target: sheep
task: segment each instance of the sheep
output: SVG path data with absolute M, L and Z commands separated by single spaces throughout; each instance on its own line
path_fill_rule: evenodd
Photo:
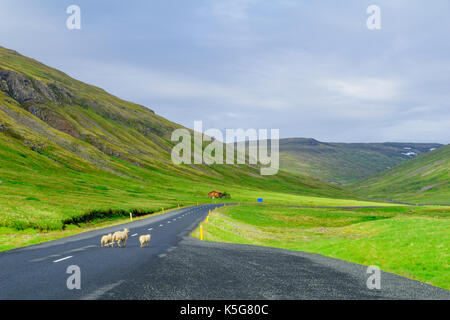
M 108 246 L 108 248 L 111 244 L 112 246 L 113 240 L 112 240 L 113 238 L 112 233 L 107 234 L 109 235 L 104 235 L 101 239 L 101 247 L 103 247 L 103 245 Z
M 123 236 L 123 231 L 118 231 L 113 234 L 113 244 L 116 240 L 118 246 L 121 247 L 121 240 Z
M 121 243 L 123 243 L 125 247 L 128 236 L 129 231 L 126 227 L 124 230 L 125 231 L 118 231 L 113 234 L 113 242 L 116 241 L 119 247 L 121 247 Z
M 142 248 L 144 246 L 149 246 L 149 244 L 151 236 L 150 234 L 146 234 L 148 235 L 143 235 L 139 237 L 140 245 L 141 243 L 140 247 Z

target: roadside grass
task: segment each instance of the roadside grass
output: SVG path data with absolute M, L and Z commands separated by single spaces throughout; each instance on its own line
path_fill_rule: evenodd
M 224 207 L 212 213 L 208 223 L 203 222 L 204 240 L 276 247 L 320 254 L 364 265 L 377 265 L 383 270 L 450 290 L 450 207 L 397 207 L 350 209 L 288 208 L 272 206 L 243 205 Z M 191 234 L 199 239 L 199 227 Z
M 28 229 L 19 231 L 12 228 L 0 227 L 0 252 L 9 250 L 21 247 L 28 246 L 69 236 L 79 233 L 81 229 L 79 230 L 74 230 L 70 229 L 63 231 L 41 232 L 35 229 Z

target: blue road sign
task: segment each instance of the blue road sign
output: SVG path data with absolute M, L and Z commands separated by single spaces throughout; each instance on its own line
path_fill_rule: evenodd
M 257 201 L 259 203 L 263 203 L 263 198 L 258 198 Z

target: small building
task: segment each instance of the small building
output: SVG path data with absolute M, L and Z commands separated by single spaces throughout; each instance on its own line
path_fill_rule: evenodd
M 222 198 L 222 194 L 223 196 L 222 192 L 216 191 L 212 191 L 208 193 L 208 198 Z
M 225 192 L 216 191 L 212 191 L 208 193 L 208 197 L 211 198 L 230 199 L 231 199 L 231 195 L 229 193 Z

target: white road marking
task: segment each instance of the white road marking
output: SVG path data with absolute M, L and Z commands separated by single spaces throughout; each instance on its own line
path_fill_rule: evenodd
M 65 260 L 72 258 L 74 256 L 70 256 L 56 260 L 52 261 L 55 263 Z
M 167 256 L 167 254 L 159 254 L 158 257 L 162 258 Z
M 124 280 L 123 280 L 118 281 L 118 282 L 104 286 L 92 293 L 82 297 L 81 299 L 84 300 L 95 300 L 99 298 L 109 291 L 113 289 L 118 286 L 124 282 Z
M 163 227 L 162 223 L 161 225 L 160 223 L 159 227 Z
M 133 234 L 132 237 L 139 235 L 136 233 L 137 234 Z
M 51 255 L 44 257 L 31 260 L 28 261 L 31 262 L 38 262 L 46 260 L 50 258 L 52 258 L 60 256 L 61 255 L 55 254 L 53 255 Z
M 154 229 L 152 228 L 147 229 L 150 231 Z
M 83 251 L 89 248 L 98 247 L 95 245 L 88 245 L 90 246 L 86 246 L 79 248 L 68 251 L 66 252 L 69 253 Z

